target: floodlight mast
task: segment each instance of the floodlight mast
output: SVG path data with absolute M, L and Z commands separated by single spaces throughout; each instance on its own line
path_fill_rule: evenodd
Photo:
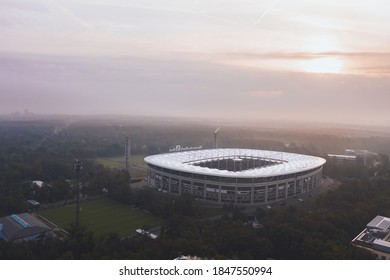
M 76 218 L 75 225 L 78 229 L 80 222 L 80 191 L 81 187 L 80 182 L 80 175 L 83 168 L 82 162 L 78 159 L 75 159 L 74 162 L 74 170 L 76 177 L 77 181 L 76 192 Z
M 217 136 L 220 129 L 220 127 L 218 127 L 214 132 L 214 139 L 213 148 L 216 149 L 217 147 Z
M 126 136 L 125 141 L 125 168 L 128 173 L 129 171 L 129 166 L 130 168 L 129 163 L 129 138 L 130 137 Z

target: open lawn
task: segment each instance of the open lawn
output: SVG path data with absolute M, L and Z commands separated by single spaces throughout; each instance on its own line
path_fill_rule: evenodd
M 132 174 L 132 178 L 136 178 L 145 177 L 147 173 L 146 171 L 147 167 L 147 166 L 144 160 L 144 155 L 137 155 L 133 156 L 130 156 L 129 160 L 131 164 L 130 171 L 131 176 Z M 122 157 L 100 158 L 96 158 L 95 161 L 100 164 L 107 168 L 116 168 L 120 169 L 124 168 L 125 164 L 125 158 L 124 156 Z
M 102 198 L 81 203 L 80 223 L 88 229 L 94 232 L 97 237 L 112 232 L 117 233 L 121 236 L 127 236 L 133 234 L 137 228 L 144 226 L 148 226 L 152 228 L 160 226 L 162 221 L 158 218 L 154 216 L 133 208 L 128 205 L 116 202 L 116 201 L 106 198 Z M 74 224 L 76 208 L 74 204 L 65 206 L 38 211 L 38 214 L 48 219 L 57 225 L 67 230 L 72 222 Z

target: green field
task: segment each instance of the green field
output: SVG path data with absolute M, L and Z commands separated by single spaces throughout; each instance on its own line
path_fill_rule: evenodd
M 133 234 L 137 228 L 144 226 L 148 226 L 152 228 L 160 226 L 162 221 L 158 218 L 154 216 L 133 208 L 128 205 L 116 202 L 116 201 L 106 198 L 99 198 L 101 199 L 92 200 L 87 202 L 81 203 L 81 208 L 80 223 L 88 229 L 94 232 L 95 235 L 100 236 L 112 232 L 117 233 L 121 236 L 127 236 Z M 66 206 L 42 210 L 37 213 L 46 218 L 65 230 L 69 228 L 70 224 L 74 223 L 76 210 L 75 205 L 68 205 Z
M 146 171 L 147 167 L 147 166 L 144 160 L 144 155 L 136 155 L 134 156 L 130 156 L 129 160 L 131 164 L 130 173 L 132 176 L 132 178 L 136 178 L 145 177 L 147 173 Z M 124 168 L 125 164 L 125 158 L 124 156 L 122 157 L 100 158 L 93 159 L 98 163 L 101 164 L 105 167 L 108 168 L 115 168 L 120 169 Z

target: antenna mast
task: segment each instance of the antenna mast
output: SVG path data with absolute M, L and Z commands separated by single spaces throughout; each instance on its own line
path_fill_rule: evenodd
M 218 127 L 214 132 L 214 139 L 213 148 L 216 149 L 217 149 L 217 136 L 220 129 L 220 127 Z
M 76 193 L 76 219 L 75 224 L 77 228 L 79 227 L 80 219 L 80 191 L 81 187 L 80 182 L 80 174 L 82 170 L 83 166 L 81 161 L 79 159 L 75 159 L 74 162 L 74 171 L 76 175 L 77 180 Z

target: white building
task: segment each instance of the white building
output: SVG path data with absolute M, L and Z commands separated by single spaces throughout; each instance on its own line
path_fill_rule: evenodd
M 352 240 L 352 244 L 357 247 L 365 249 L 376 255 L 378 259 L 386 260 L 390 260 L 390 218 L 377 215 L 372 221 L 368 223 L 365 229 L 357 236 Z
M 354 155 L 350 155 L 332 154 L 327 154 L 327 158 L 330 160 L 332 160 L 338 162 L 356 162 L 357 157 Z

